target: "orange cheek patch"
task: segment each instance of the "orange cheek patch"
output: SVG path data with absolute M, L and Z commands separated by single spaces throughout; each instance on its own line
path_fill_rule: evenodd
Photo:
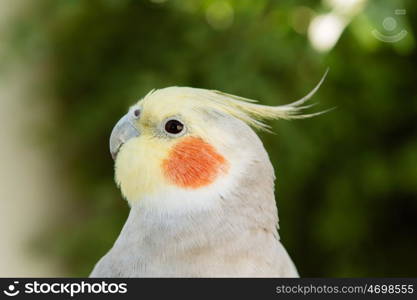
M 208 185 L 214 181 L 220 172 L 226 172 L 228 168 L 227 162 L 223 156 L 218 153 L 214 147 L 199 138 L 191 137 L 187 137 L 182 141 L 175 145 L 168 155 L 168 158 L 163 161 L 163 167 L 164 173 L 168 180 L 176 185 L 187 188 L 197 188 Z

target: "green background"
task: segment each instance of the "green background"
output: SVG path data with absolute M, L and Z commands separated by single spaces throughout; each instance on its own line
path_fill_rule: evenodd
M 39 255 L 58 257 L 69 276 L 87 276 L 95 263 L 111 246 L 118 234 L 128 213 L 128 205 L 122 198 L 113 181 L 113 164 L 108 149 L 108 137 L 113 126 L 129 106 L 152 89 L 175 85 L 215 89 L 259 100 L 262 104 L 276 105 L 288 103 L 308 93 L 329 67 L 329 75 L 312 101 L 319 103 L 312 111 L 336 107 L 334 111 L 312 119 L 270 122 L 276 135 L 260 133 L 276 170 L 277 180 L 276 189 L 282 240 L 303 276 L 417 276 L 417 54 L 413 35 L 417 21 L 417 3 L 413 1 L 368 1 L 364 10 L 353 19 L 334 48 L 325 54 L 312 49 L 306 33 L 310 13 L 327 13 L 330 7 L 318 1 L 269 1 L 265 0 L 207 1 L 168 0 L 162 3 L 128 0 L 39 0 L 33 7 L 22 11 L 10 35 L 10 56 L 36 66 L 46 76 L 38 90 L 48 90 L 49 96 L 44 101 L 55 108 L 57 121 L 50 126 L 34 129 L 36 138 L 59 155 L 58 168 L 68 175 L 73 195 L 68 211 L 46 227 L 45 231 L 35 238 L 32 246 Z M 372 28 L 381 29 L 382 20 L 397 8 L 404 8 L 408 11 L 399 24 L 408 30 L 408 36 L 396 44 L 380 42 L 370 34 Z M 28 98 L 28 105 L 37 105 Z

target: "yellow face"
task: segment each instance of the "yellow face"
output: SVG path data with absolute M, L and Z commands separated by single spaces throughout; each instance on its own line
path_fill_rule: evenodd
M 151 194 L 163 186 L 165 182 L 161 167 L 161 163 L 168 155 L 171 142 L 166 141 L 165 143 L 150 136 L 144 134 L 139 137 L 129 140 L 121 149 L 117 157 L 115 167 L 115 178 L 117 183 L 120 187 L 123 194 L 129 201 L 137 201 L 142 195 Z
M 127 116 L 129 126 L 139 132 L 134 136 L 128 138 L 116 147 L 115 176 L 116 181 L 126 199 L 131 203 L 138 201 L 145 196 L 149 196 L 169 186 L 187 190 L 194 190 L 209 186 L 220 176 L 228 171 L 229 163 L 215 146 L 213 140 L 207 137 L 207 132 L 204 128 L 204 122 L 198 114 L 185 102 L 181 104 L 181 98 L 174 101 L 159 96 L 158 101 L 142 100 L 132 107 Z

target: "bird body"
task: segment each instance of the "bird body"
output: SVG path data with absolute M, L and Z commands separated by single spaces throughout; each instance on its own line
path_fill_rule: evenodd
M 260 139 L 250 127 L 266 129 L 260 119 L 283 118 L 287 119 L 310 116 L 299 114 L 300 107 L 312 94 L 301 100 L 288 105 L 272 107 L 256 104 L 251 100 L 215 91 L 181 87 L 172 87 L 151 92 L 131 108 L 115 127 L 110 139 L 110 148 L 115 161 L 115 180 L 131 207 L 129 216 L 118 238 L 112 248 L 96 265 L 90 276 L 95 277 L 297 277 L 298 273 L 292 261 L 281 243 L 278 231 L 278 218 L 274 192 L 274 169 Z
M 145 211 L 138 207 L 133 207 L 126 223 L 119 237 L 113 247 L 99 262 L 90 276 L 95 277 L 297 277 L 297 272 L 290 258 L 277 238 L 276 229 L 272 227 L 268 229 L 259 224 L 248 227 L 237 224 L 231 224 L 234 220 L 225 221 L 225 214 L 220 209 L 196 212 L 184 215 L 180 214 L 164 216 L 151 211 Z

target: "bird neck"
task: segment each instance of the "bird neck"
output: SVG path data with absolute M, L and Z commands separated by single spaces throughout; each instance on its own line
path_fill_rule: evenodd
M 216 186 L 194 191 L 168 188 L 160 193 L 142 199 L 133 203 L 129 216 L 118 240 L 131 242 L 131 246 L 148 248 L 158 245 L 160 250 L 166 247 L 186 248 L 195 245 L 201 247 L 235 241 L 243 234 L 250 232 L 268 232 L 278 238 L 277 226 L 278 222 L 277 210 L 274 193 L 274 170 L 265 151 L 259 142 L 259 150 L 256 155 L 248 156 L 242 162 L 230 177 L 225 178 Z

